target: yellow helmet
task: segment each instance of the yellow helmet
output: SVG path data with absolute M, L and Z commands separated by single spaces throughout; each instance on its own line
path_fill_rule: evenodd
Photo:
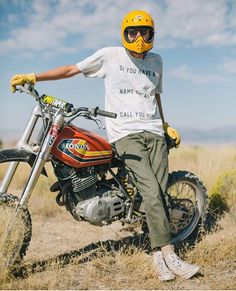
M 122 24 L 121 35 L 122 33 L 122 45 L 127 49 L 134 52 L 139 53 L 143 53 L 148 51 L 153 48 L 154 32 L 154 22 L 152 18 L 147 12 L 140 10 L 136 10 L 129 12 L 124 18 Z M 142 31 L 140 31 L 140 35 L 133 40 L 131 40 L 128 36 L 128 32 L 130 28 L 139 30 L 147 28 L 148 30 L 148 38 L 146 38 L 142 35 Z M 143 31 L 143 35 L 145 33 L 144 29 Z

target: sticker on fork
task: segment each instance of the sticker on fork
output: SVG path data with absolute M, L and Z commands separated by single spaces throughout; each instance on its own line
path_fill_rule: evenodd
M 49 134 L 54 137 L 56 137 L 57 136 L 60 129 L 60 126 L 56 124 L 53 124 L 50 130 Z

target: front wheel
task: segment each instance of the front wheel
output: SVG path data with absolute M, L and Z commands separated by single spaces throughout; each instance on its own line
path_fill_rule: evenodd
M 0 272 L 9 268 L 20 262 L 25 254 L 30 242 L 31 238 L 32 231 L 31 220 L 30 214 L 27 208 L 16 208 L 18 200 L 17 197 L 7 193 L 5 193 L 0 195 L 0 217 L 1 221 L 0 230 Z
M 206 218 L 208 203 L 207 191 L 203 184 L 193 173 L 185 171 L 176 171 L 178 172 L 173 172 L 169 175 L 167 193 L 169 198 L 170 212 L 170 223 L 172 235 L 173 236 L 172 243 L 175 244 L 181 242 L 187 242 L 191 244 L 194 244 L 199 236 L 200 226 L 204 225 Z

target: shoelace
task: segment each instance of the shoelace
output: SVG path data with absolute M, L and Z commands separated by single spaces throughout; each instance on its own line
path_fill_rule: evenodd
M 181 261 L 176 255 L 177 254 L 172 253 L 170 254 L 169 254 L 171 265 L 172 263 L 175 267 L 180 268 L 182 264 L 183 265 L 184 265 L 185 268 L 184 262 Z

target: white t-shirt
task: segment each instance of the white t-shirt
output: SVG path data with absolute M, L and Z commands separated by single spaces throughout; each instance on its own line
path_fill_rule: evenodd
M 106 118 L 106 125 L 108 141 L 111 143 L 131 133 L 146 131 L 150 131 L 163 136 L 162 120 L 161 120 L 155 96 L 155 93 L 162 93 L 162 58 L 157 54 L 148 52 L 144 59 L 133 58 L 123 47 L 107 47 L 99 50 L 91 56 L 76 64 L 81 72 L 87 77 L 100 77 L 104 78 L 105 84 L 105 110 L 117 113 L 117 119 Z

